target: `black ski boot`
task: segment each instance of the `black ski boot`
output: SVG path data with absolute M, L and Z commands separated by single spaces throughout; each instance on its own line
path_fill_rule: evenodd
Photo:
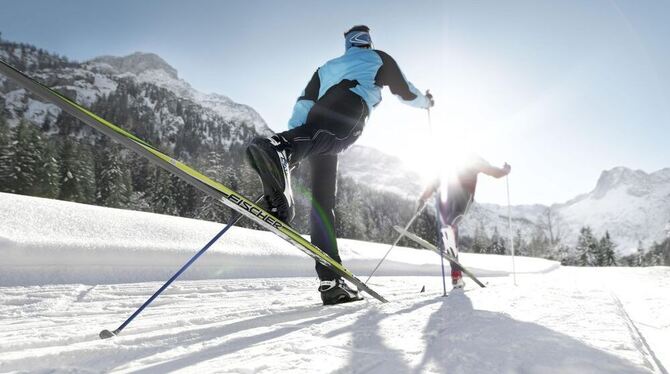
M 321 281 L 320 285 L 318 289 L 320 293 L 324 305 L 332 305 L 362 300 L 363 298 L 358 291 L 352 289 L 345 283 L 343 279 L 339 278 L 331 281 Z
M 294 205 L 291 187 L 289 160 L 290 155 L 289 150 L 289 146 L 285 139 L 278 135 L 274 135 L 266 138 L 260 137 L 254 138 L 247 148 L 246 154 L 252 166 L 259 176 L 262 182 L 265 198 L 269 211 L 283 222 L 290 223 L 294 216 Z

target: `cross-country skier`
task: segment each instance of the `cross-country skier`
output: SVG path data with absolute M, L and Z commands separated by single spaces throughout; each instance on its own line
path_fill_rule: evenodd
M 290 222 L 294 215 L 293 201 L 290 178 L 290 169 L 306 158 L 310 158 L 312 175 L 312 211 L 310 219 L 311 242 L 340 263 L 335 234 L 335 218 L 334 213 L 336 189 L 337 155 L 353 144 L 361 134 L 370 111 L 381 102 L 381 88 L 386 86 L 405 103 L 425 110 L 435 104 L 430 94 L 423 94 L 406 79 L 394 59 L 386 53 L 373 48 L 368 26 L 358 25 L 345 32 L 345 54 L 327 62 L 316 70 L 294 107 L 292 116 L 288 124 L 289 130 L 264 138 L 260 137 L 253 140 L 247 149 L 247 156 L 260 177 L 268 209 L 282 221 Z M 319 288 L 324 305 L 360 300 L 358 292 L 352 289 L 335 273 L 317 262 L 316 271 L 321 281 Z
M 458 224 L 467 213 L 473 201 L 476 187 L 478 174 L 482 173 L 496 178 L 500 178 L 509 174 L 512 168 L 506 162 L 502 168 L 495 167 L 478 155 L 470 154 L 460 160 L 451 160 L 451 170 L 446 171 L 444 175 L 437 179 L 426 188 L 419 200 L 419 207 L 423 206 L 432 195 L 437 191 L 437 208 L 439 228 L 439 241 L 440 246 L 458 260 Z M 463 288 L 462 270 L 455 263 L 450 262 L 452 283 L 454 288 Z

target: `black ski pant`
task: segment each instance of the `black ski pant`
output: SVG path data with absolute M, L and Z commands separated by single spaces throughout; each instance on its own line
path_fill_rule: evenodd
M 336 224 L 335 209 L 337 186 L 337 176 L 338 156 L 336 155 L 311 155 L 310 161 L 312 180 L 312 204 L 310 218 L 310 228 L 311 242 L 322 250 L 339 263 L 341 263 L 336 238 Z M 332 280 L 339 277 L 336 273 L 318 262 L 316 262 L 316 271 L 320 280 Z
M 294 165 L 305 159 L 309 159 L 311 170 L 312 207 L 310 218 L 310 228 L 311 242 L 326 253 L 337 262 L 341 263 L 336 240 L 336 230 L 335 205 L 336 201 L 338 153 L 342 152 L 354 143 L 362 133 L 368 113 L 367 105 L 363 99 L 349 90 L 348 87 L 339 87 L 335 86 L 317 101 L 309 113 L 305 125 L 278 134 L 285 138 L 290 146 L 290 162 Z M 336 273 L 317 262 L 316 271 L 321 280 L 332 280 L 339 277 Z

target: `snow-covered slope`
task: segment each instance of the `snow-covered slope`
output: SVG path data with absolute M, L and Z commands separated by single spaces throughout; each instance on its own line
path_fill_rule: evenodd
M 100 207 L 54 200 L 0 193 L 0 220 L 3 224 L 0 229 L 0 286 L 29 285 L 51 283 L 82 283 L 93 284 L 159 280 L 167 278 L 224 226 L 216 223 L 163 215 Z M 297 249 L 268 232 L 234 227 L 199 261 L 183 276 L 188 279 L 310 276 L 314 274 L 313 261 Z M 393 250 L 377 274 L 384 275 L 430 275 L 440 273 L 438 256 L 430 252 L 400 247 Z M 388 245 L 340 239 L 341 256 L 350 270 L 357 274 L 367 274 L 388 249 Z M 509 257 L 471 254 L 463 254 L 462 262 L 480 276 L 506 276 L 512 270 Z M 558 266 L 556 262 L 533 258 L 517 258 L 517 272 L 542 272 L 551 270 Z

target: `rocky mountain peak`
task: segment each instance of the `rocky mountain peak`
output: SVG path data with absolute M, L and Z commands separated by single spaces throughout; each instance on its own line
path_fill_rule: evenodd
M 667 183 L 670 182 L 670 168 L 665 168 L 657 171 L 651 174 L 651 176 L 654 180 L 655 181 L 663 183 Z
M 630 187 L 645 183 L 649 177 L 649 174 L 641 170 L 634 170 L 620 166 L 602 172 L 599 178 L 593 193 L 593 198 L 601 198 L 609 191 L 622 185 L 626 185 Z
M 178 79 L 178 73 L 176 69 L 171 66 L 159 56 L 153 53 L 136 52 L 126 56 L 119 57 L 115 56 L 102 56 L 92 59 L 91 62 L 96 63 L 104 63 L 110 65 L 116 70 L 121 73 L 129 72 L 138 75 L 144 72 L 154 70 L 163 70 L 170 76 L 173 78 Z

